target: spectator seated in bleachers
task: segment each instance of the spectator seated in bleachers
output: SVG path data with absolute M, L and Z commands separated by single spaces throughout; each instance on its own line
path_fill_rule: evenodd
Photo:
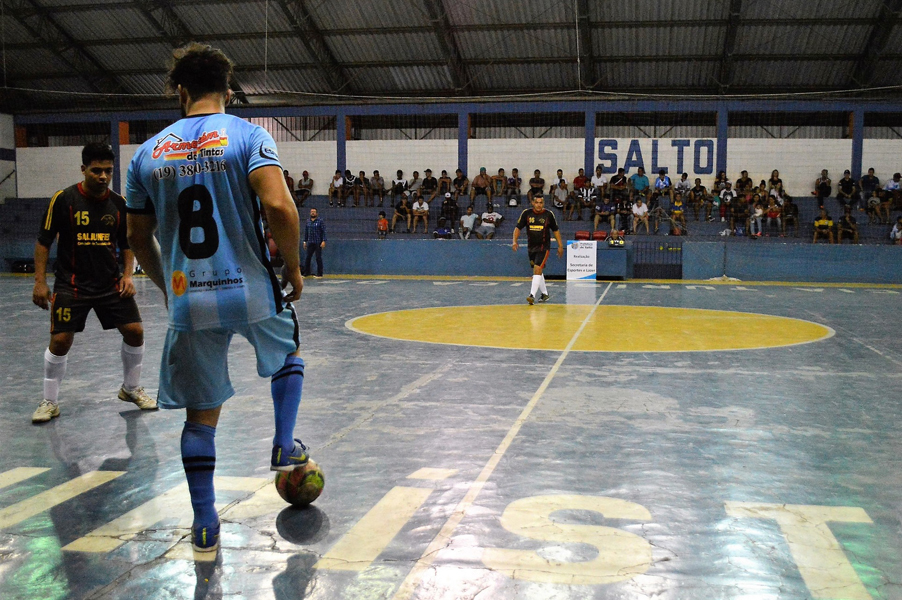
M 797 231 L 799 226 L 799 212 L 798 207 L 791 198 L 787 196 L 784 200 L 783 204 L 781 208 L 783 223 L 783 233 L 785 236 L 790 225 Z
M 650 233 L 649 228 L 649 221 L 647 205 L 643 203 L 643 197 L 640 195 L 635 198 L 635 203 L 632 208 L 633 222 L 633 232 L 638 234 L 640 226 L 644 225 L 647 234 Z
M 762 236 L 762 229 L 765 211 L 759 200 L 756 200 L 753 205 L 753 208 L 749 218 L 749 236 L 753 238 L 760 237 Z
M 365 207 L 370 207 L 374 206 L 373 197 L 373 191 L 370 179 L 366 177 L 365 171 L 359 171 L 357 181 L 358 179 L 358 185 L 359 193 L 355 201 L 354 207 L 358 206 L 358 202 L 357 198 L 362 195 Z
M 724 187 L 715 199 L 715 204 L 720 217 L 721 222 L 727 222 L 733 199 L 739 197 L 732 188 L 732 182 L 728 181 L 723 182 Z
M 765 209 L 767 228 L 766 235 L 770 235 L 770 231 L 774 231 L 781 237 L 783 237 L 783 225 L 782 220 L 783 208 L 776 203 L 776 199 L 772 197 L 768 197 L 767 200 L 768 203 Z M 754 197 L 759 198 L 758 193 Z
M 344 175 L 344 188 L 343 201 L 338 205 L 344 207 L 348 197 L 354 197 L 354 206 L 358 206 L 361 192 L 360 182 L 357 176 L 353 175 L 349 169 L 346 169 Z
M 416 199 L 410 208 L 413 215 L 413 222 L 411 230 L 415 235 L 417 226 L 421 220 L 423 223 L 423 233 L 428 233 L 429 223 L 429 205 L 425 200 L 421 193 L 417 192 Z
M 735 189 L 736 191 L 747 203 L 751 201 L 754 191 L 755 186 L 752 180 L 748 175 L 747 170 L 742 170 L 740 177 L 736 180 Z
M 504 191 L 504 195 L 508 200 L 508 207 L 519 206 L 521 201 L 521 187 L 522 181 L 517 168 L 513 168 L 510 176 L 507 180 Z
M 478 219 L 478 215 L 475 214 L 472 206 L 468 206 L 464 215 L 459 218 L 459 228 L 458 233 L 461 239 L 470 239 L 471 234 L 474 232 Z
M 877 208 L 878 217 L 882 217 L 881 223 L 888 224 L 890 221 L 890 212 L 894 209 L 902 209 L 902 174 L 896 172 L 891 180 L 887 181 L 883 189 L 881 201 Z
M 434 202 L 438 192 L 438 180 L 432 174 L 432 170 L 427 168 L 425 171 L 421 189 L 420 190 L 426 202 L 430 204 Z
M 442 170 L 441 175 L 438 179 L 438 196 L 444 198 L 446 193 L 453 193 L 454 189 L 453 186 L 453 181 L 448 174 L 447 170 Z
M 444 217 L 440 217 L 438 220 L 436 229 L 433 232 L 433 239 L 452 239 L 452 230 L 447 226 L 447 221 Z
M 304 206 L 305 203 L 310 196 L 311 195 L 314 182 L 309 176 L 309 172 L 305 170 L 302 174 L 302 178 L 297 182 L 296 203 L 299 208 Z
M 475 177 L 471 183 L 470 198 L 470 204 L 474 206 L 478 196 L 484 196 L 491 200 L 491 178 L 487 175 L 485 167 L 481 167 L 479 174 Z
M 749 209 L 749 205 L 743 197 L 737 194 L 731 199 L 727 210 L 729 217 L 730 229 L 738 236 L 746 235 L 748 231 Z
M 662 197 L 666 198 L 667 200 L 672 201 L 673 195 L 673 184 L 671 178 L 667 175 L 666 170 L 661 169 L 654 183 L 654 189 L 649 202 L 649 207 L 651 211 L 658 206 Z
M 421 190 L 423 184 L 423 180 L 419 176 L 419 172 L 414 170 L 412 179 L 408 181 L 408 186 L 407 188 L 410 193 L 410 195 L 412 202 L 415 201 Z
M 552 203 L 554 207 L 562 210 L 565 216 L 564 220 L 569 220 L 569 216 L 566 216 L 572 205 L 570 189 L 568 189 L 566 180 L 560 179 L 559 181 L 552 190 Z
M 615 204 L 615 210 L 617 226 L 616 228 L 622 231 L 626 234 L 630 234 L 632 230 L 633 214 L 633 204 L 628 195 L 623 194 Z
M 685 209 L 685 202 L 682 190 L 675 190 L 671 211 L 671 218 L 674 224 L 679 224 L 680 228 L 686 229 Z
M 411 233 L 412 215 L 412 211 L 409 202 L 409 192 L 405 190 L 400 195 L 400 199 L 395 206 L 394 214 L 392 219 L 391 230 L 392 234 L 396 232 L 396 224 L 399 220 L 406 223 L 406 233 Z
M 395 204 L 399 201 L 405 191 L 408 191 L 408 181 L 404 178 L 403 171 L 397 170 L 396 177 L 392 182 L 391 192 L 392 196 L 392 203 Z
M 776 198 L 778 203 L 784 202 L 787 196 L 783 184 L 782 180 L 779 175 L 779 170 L 773 170 L 770 178 L 768 181 L 768 195 L 774 196 Z
M 624 197 L 629 197 L 629 185 L 623 168 L 619 168 L 616 174 L 612 176 L 609 186 L 611 198 L 613 203 L 617 204 L 620 199 Z
M 444 218 L 449 225 L 452 234 L 454 232 L 455 226 L 459 219 L 459 207 L 451 192 L 445 192 L 441 206 L 440 216 Z
M 845 170 L 843 178 L 838 183 L 838 189 L 836 195 L 836 199 L 842 207 L 845 207 L 847 202 L 853 209 L 860 199 L 860 190 L 856 182 L 852 179 L 850 170 Z
M 336 170 L 329 187 L 329 205 L 330 207 L 334 205 L 333 203 L 340 205 L 344 202 L 344 180 L 340 170 Z
M 693 209 L 696 221 L 699 221 L 700 211 L 704 216 L 706 221 L 712 221 L 711 212 L 712 205 L 710 196 L 706 187 L 702 185 L 700 178 L 695 178 L 695 185 L 691 188 L 688 196 L 690 205 Z
M 603 173 L 602 167 L 600 165 L 596 167 L 594 174 L 590 180 L 589 185 L 595 202 L 598 203 L 600 199 L 608 195 L 608 191 L 607 186 L 608 182 Z
M 499 205 L 501 205 L 504 195 L 504 191 L 507 184 L 507 178 L 503 168 L 499 168 L 497 174 L 491 177 L 491 197 L 496 199 Z
M 688 178 L 688 173 L 682 173 L 679 181 L 674 184 L 674 193 L 678 191 L 682 194 L 685 203 L 688 201 L 689 193 L 692 188 L 692 184 Z
M 832 182 L 829 177 L 827 169 L 823 169 L 819 178 L 816 179 L 813 192 L 812 193 L 817 199 L 819 209 L 824 208 L 825 199 L 832 195 Z
M 460 168 L 456 169 L 456 177 L 452 180 L 453 190 L 455 200 L 459 205 L 461 196 L 467 197 L 469 193 L 469 181 Z
M 384 179 L 380 174 L 378 170 L 374 170 L 373 175 L 370 179 L 370 188 L 373 199 L 378 198 L 379 202 L 378 206 L 382 208 L 386 192 Z
M 616 209 L 611 199 L 603 195 L 595 196 L 594 225 L 593 230 L 598 231 L 600 223 L 607 223 L 613 231 L 616 227 L 615 221 L 616 217 Z
M 858 185 L 862 198 L 862 206 L 858 209 L 866 211 L 869 224 L 876 220 L 876 207 L 880 202 L 879 195 L 881 191 L 879 178 L 875 176 L 875 168 L 869 168 L 866 175 L 862 176 L 858 181 Z
M 836 243 L 841 244 L 843 239 L 850 239 L 855 244 L 859 244 L 859 234 L 857 221 L 853 215 L 851 206 L 844 206 L 843 210 L 844 212 L 843 216 L 841 217 L 837 226 L 837 234 Z
M 492 239 L 496 233 L 496 229 L 503 219 L 503 216 L 495 210 L 494 204 L 490 201 L 486 205 L 486 210 L 482 214 L 480 218 L 480 223 L 475 232 L 478 239 Z
M 529 189 L 527 195 L 530 205 L 534 197 L 542 197 L 544 193 L 545 180 L 541 177 L 541 173 L 539 169 L 535 169 L 533 178 L 530 179 L 529 184 Z
M 898 245 L 902 245 L 902 216 L 899 216 L 895 224 L 890 232 L 890 240 L 892 244 Z
M 637 197 L 642 197 L 645 201 L 648 196 L 650 183 L 646 175 L 643 167 L 638 167 L 637 173 L 629 177 L 630 195 L 630 200 L 635 201 Z
M 826 238 L 830 244 L 834 243 L 834 222 L 827 212 L 825 208 L 821 208 L 818 216 L 814 222 L 814 230 L 813 243 L 816 243 L 819 238 Z

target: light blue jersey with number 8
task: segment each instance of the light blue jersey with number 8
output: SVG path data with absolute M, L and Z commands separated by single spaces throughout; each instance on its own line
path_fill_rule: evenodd
M 155 214 L 159 225 L 158 233 L 167 285 L 170 328 L 183 331 L 207 329 L 254 323 L 273 316 L 282 310 L 281 288 L 272 268 L 262 226 L 260 204 L 248 181 L 249 173 L 258 168 L 271 165 L 281 168 L 273 138 L 262 128 L 225 113 L 184 117 L 144 143 L 135 154 L 128 169 L 126 195 L 128 212 Z

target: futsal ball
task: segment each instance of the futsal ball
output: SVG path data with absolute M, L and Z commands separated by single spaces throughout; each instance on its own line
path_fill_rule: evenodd
M 278 472 L 275 478 L 275 486 L 281 498 L 293 506 L 302 507 L 309 505 L 319 497 L 324 487 L 324 474 L 321 468 L 312 460 L 308 460 L 307 464 L 302 467 L 286 472 Z

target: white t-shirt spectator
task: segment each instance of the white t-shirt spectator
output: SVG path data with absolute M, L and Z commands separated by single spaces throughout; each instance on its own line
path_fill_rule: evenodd
M 489 227 L 494 227 L 500 222 L 503 217 L 504 216 L 497 212 L 484 212 L 481 216 L 481 225 Z
M 344 181 L 343 177 L 339 177 L 337 178 L 333 178 L 331 184 L 334 188 L 339 188 L 343 186 L 344 182 Z
M 460 226 L 464 229 L 473 230 L 477 217 L 475 213 L 471 214 L 467 214 L 463 215 L 460 219 Z
M 634 216 L 641 217 L 645 216 L 648 212 L 648 208 L 646 204 L 638 204 L 633 205 L 632 212 Z
M 737 194 L 734 190 L 730 189 L 723 189 L 719 195 L 722 204 L 729 204 L 732 200 Z
M 688 179 L 684 180 L 680 179 L 675 185 L 675 189 L 681 192 L 686 196 L 692 187 L 692 183 Z
M 604 175 L 598 176 L 593 175 L 591 179 L 591 183 L 593 188 L 601 189 L 607 184 L 607 180 Z
M 884 187 L 884 191 L 893 191 L 900 190 L 900 187 L 902 187 L 902 180 L 896 181 L 893 179 L 889 179 L 886 183 Z
M 429 204 L 422 199 L 419 201 L 414 203 L 412 207 L 412 211 L 429 211 Z

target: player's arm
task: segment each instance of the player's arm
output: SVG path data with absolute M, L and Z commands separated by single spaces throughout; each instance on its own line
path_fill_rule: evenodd
M 130 249 L 123 249 L 123 254 L 124 270 L 123 275 L 117 286 L 117 290 L 119 291 L 120 297 L 125 298 L 133 297 L 136 293 L 132 277 L 135 269 L 135 257 L 134 252 Z
M 166 298 L 167 290 L 162 263 L 162 258 L 159 244 L 154 234 L 157 229 L 157 219 L 154 213 L 144 213 L 130 212 L 127 214 L 128 240 L 130 249 L 141 265 L 145 273 L 151 280 L 163 293 Z
M 46 270 L 49 258 L 49 247 L 38 241 L 35 245 L 34 255 L 35 277 L 35 282 L 33 290 L 33 303 L 43 309 L 48 311 L 51 299 L 51 292 L 46 282 Z
M 284 276 L 290 283 L 292 290 L 283 298 L 288 302 L 296 300 L 300 297 L 303 286 L 303 278 L 300 271 L 299 249 L 300 245 L 300 232 L 298 211 L 291 198 L 279 165 L 268 165 L 256 169 L 250 173 L 248 180 L 253 190 L 260 199 L 266 210 L 273 239 L 285 263 Z
M 512 248 L 515 253 L 518 249 L 518 239 L 520 234 L 520 230 L 527 225 L 526 218 L 526 210 L 524 210 L 518 220 L 514 227 L 512 244 Z

